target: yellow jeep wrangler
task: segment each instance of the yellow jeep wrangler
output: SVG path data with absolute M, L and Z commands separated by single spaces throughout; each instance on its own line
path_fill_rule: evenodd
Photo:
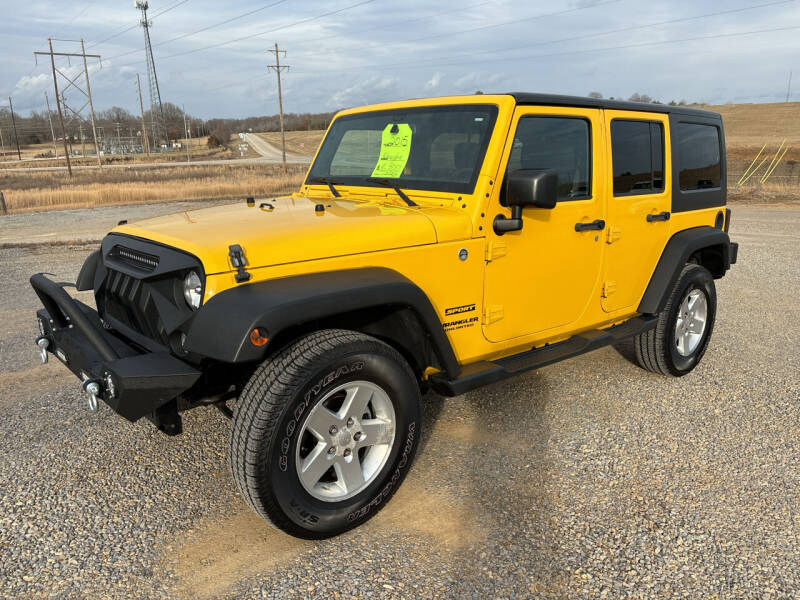
M 335 535 L 364 522 L 386 504 L 410 469 L 421 432 L 420 393 L 429 387 L 448 397 L 631 337 L 640 366 L 667 376 L 684 376 L 695 367 L 707 349 L 716 314 L 715 284 L 736 261 L 737 245 L 729 241 L 723 128 L 719 114 L 686 108 L 537 94 L 517 93 L 412 100 L 344 110 L 333 120 L 299 191 L 287 197 L 259 199 L 118 225 L 86 260 L 75 286 L 95 293 L 97 311 L 77 301 L 42 273 L 30 279 L 45 308 L 38 312 L 40 335 L 36 341 L 44 362 L 52 352 L 80 379 L 93 410 L 100 399 L 130 422 L 146 417 L 168 435 L 182 432 L 181 410 L 214 404 L 232 419 L 228 460 L 238 488 L 255 511 L 289 534 L 312 539 Z

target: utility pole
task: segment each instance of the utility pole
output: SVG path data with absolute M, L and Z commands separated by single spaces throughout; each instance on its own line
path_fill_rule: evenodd
M 18 154 L 18 160 L 22 161 L 21 160 L 21 153 L 17 135 L 16 127 L 15 122 L 15 117 L 13 109 L 12 100 L 9 96 L 9 103 L 11 115 L 13 131 L 14 131 L 14 136 Z
M 95 117 L 90 86 L 87 63 L 86 58 L 87 56 L 85 52 L 84 41 L 85 40 L 81 39 L 81 52 L 83 59 L 85 79 L 87 90 L 88 101 L 90 112 L 93 137 L 95 148 L 96 156 L 99 168 L 102 168 L 102 166 L 96 132 Z
M 286 161 L 286 152 L 284 126 L 282 103 L 281 76 L 280 75 L 282 69 L 289 69 L 288 65 L 281 66 L 279 59 L 280 54 L 286 55 L 286 50 L 280 50 L 277 43 L 275 43 L 274 50 L 267 51 L 275 55 L 275 65 L 269 65 L 266 70 L 274 69 L 277 75 L 277 79 L 279 103 L 279 115 L 281 135 L 282 145 L 282 150 L 283 170 L 285 174 L 287 170 Z
M 2 157 L 6 156 L 5 155 L 5 150 L 4 141 L 2 133 L 2 128 L 0 128 L 0 146 L 2 149 Z
M 150 148 L 145 121 L 143 106 L 139 73 L 137 73 L 137 84 L 139 100 L 141 117 L 142 127 L 142 135 L 144 144 L 144 148 L 147 155 L 150 156 Z
M 791 88 L 792 72 L 793 71 L 790 71 L 789 76 L 787 88 L 786 100 L 787 104 L 789 101 Z
M 81 142 L 81 149 L 82 157 L 85 158 L 85 140 L 83 132 L 83 123 L 79 121 L 79 134 Z
M 191 132 L 190 127 L 187 123 L 185 108 L 185 105 L 182 105 L 183 118 L 184 124 L 184 129 L 186 137 L 187 159 L 187 163 L 190 162 L 190 154 Z
M 49 103 L 49 99 L 46 90 L 44 93 L 45 96 L 49 122 L 53 144 L 54 152 L 54 158 L 57 158 L 57 153 L 56 140 L 52 120 L 52 116 L 50 107 Z

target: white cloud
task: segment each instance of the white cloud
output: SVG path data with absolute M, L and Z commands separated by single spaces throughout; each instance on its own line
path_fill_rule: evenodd
M 387 77 L 375 76 L 364 81 L 339 91 L 333 94 L 330 99 L 329 105 L 336 108 L 367 104 L 396 99 L 399 79 L 395 77 Z
M 437 71 L 425 85 L 425 89 L 434 89 L 438 87 L 440 83 L 443 78 L 443 74 Z
M 24 76 L 20 78 L 14 86 L 14 91 L 18 90 L 22 92 L 35 91 L 42 89 L 48 82 L 52 81 L 52 76 L 43 73 L 32 76 Z

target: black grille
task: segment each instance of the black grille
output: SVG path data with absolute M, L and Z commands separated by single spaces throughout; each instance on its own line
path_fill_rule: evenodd
M 124 325 L 154 340 L 166 345 L 168 341 L 167 336 L 161 325 L 157 310 L 149 289 L 149 284 L 141 280 L 112 269 L 108 268 L 105 282 L 104 305 L 104 313 L 116 319 Z
M 152 272 L 158 267 L 159 261 L 159 257 L 154 255 L 122 246 L 116 245 L 112 250 L 112 256 L 125 263 L 132 266 L 145 271 Z

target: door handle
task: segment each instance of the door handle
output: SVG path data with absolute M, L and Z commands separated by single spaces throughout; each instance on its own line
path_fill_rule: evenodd
M 593 230 L 603 230 L 605 227 L 605 220 L 598 219 L 591 222 L 585 223 L 582 222 L 576 223 L 574 228 L 576 232 L 579 232 Z
M 671 214 L 667 211 L 663 211 L 663 212 L 655 214 L 649 214 L 645 217 L 647 222 L 667 221 L 670 219 Z

